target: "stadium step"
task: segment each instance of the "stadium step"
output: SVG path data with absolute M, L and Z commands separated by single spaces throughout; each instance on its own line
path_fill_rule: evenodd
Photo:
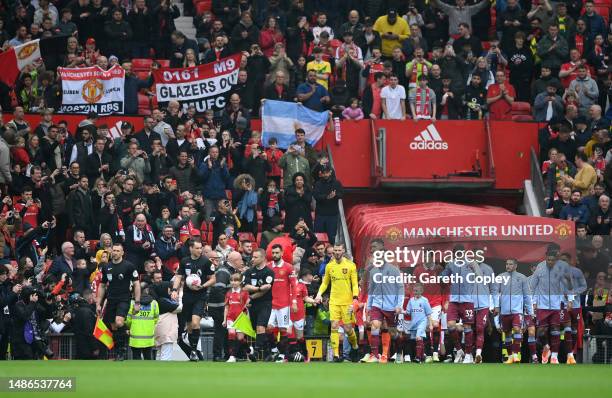
M 193 18 L 189 16 L 184 16 L 184 7 L 182 2 L 177 2 L 176 4 L 182 14 L 179 18 L 175 19 L 175 23 L 176 29 L 180 31 L 184 34 L 190 39 L 195 39 L 196 31 L 195 27 L 193 24 Z

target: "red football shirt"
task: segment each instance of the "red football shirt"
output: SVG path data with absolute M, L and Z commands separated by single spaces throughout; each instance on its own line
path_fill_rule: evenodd
M 234 291 L 234 289 L 230 289 L 226 294 L 225 300 L 225 304 L 228 308 L 227 320 L 234 321 L 244 309 L 249 299 L 249 293 L 243 290 Z
M 292 310 L 291 315 L 291 321 L 297 321 L 301 320 L 305 318 L 305 305 L 304 300 L 308 295 L 307 288 L 305 284 L 301 282 L 296 282 L 296 289 L 294 294 L 294 298 L 297 302 L 298 311 L 294 313 Z
M 288 263 L 283 260 L 280 266 L 275 265 L 273 261 L 268 264 L 268 266 L 273 272 L 275 276 L 274 282 L 272 286 L 272 309 L 281 309 L 290 306 L 296 289 L 296 282 L 294 277 L 292 277 L 293 271 L 293 267 Z
M 510 119 L 510 113 L 513 106 L 504 98 L 500 98 L 500 99 L 490 104 L 489 107 L 490 118 L 493 120 L 505 120 Z M 496 83 L 489 86 L 487 94 L 487 98 L 497 97 L 501 92 L 500 85 Z M 506 82 L 504 85 L 510 97 L 516 98 L 516 93 L 514 87 L 510 84 Z
M 435 283 L 427 283 L 428 278 L 438 276 L 442 270 L 437 264 L 433 269 L 427 269 L 421 263 L 415 267 L 413 274 L 415 276 L 416 282 L 422 282 L 423 290 L 423 296 L 428 299 L 431 307 L 442 305 L 444 300 L 446 288 L 443 284 Z

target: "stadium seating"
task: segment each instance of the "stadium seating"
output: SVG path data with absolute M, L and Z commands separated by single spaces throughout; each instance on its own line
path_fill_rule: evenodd
M 134 72 L 145 71 L 150 71 L 153 60 L 152 59 L 134 58 L 136 59 L 132 59 L 132 68 Z

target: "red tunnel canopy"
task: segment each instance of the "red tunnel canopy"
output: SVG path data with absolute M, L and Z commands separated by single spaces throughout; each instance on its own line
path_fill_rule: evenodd
M 543 260 L 547 245 L 554 242 L 560 245 L 562 251 L 575 254 L 574 222 L 549 218 L 516 215 L 506 209 L 490 206 L 471 206 L 440 202 L 417 203 L 393 205 L 379 204 L 363 204 L 352 207 L 347 214 L 347 223 L 353 242 L 355 258 L 360 265 L 367 260 L 369 244 L 372 239 L 379 238 L 384 240 L 386 249 L 394 250 L 398 247 L 408 247 L 414 250 L 422 247 L 426 249 L 449 249 L 457 243 L 464 243 L 466 248 L 482 248 L 486 250 L 486 258 L 502 258 L 515 257 L 521 262 L 538 262 Z

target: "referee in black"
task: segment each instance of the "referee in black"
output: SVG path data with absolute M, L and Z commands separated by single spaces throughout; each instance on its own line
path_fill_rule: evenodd
M 132 263 L 123 259 L 124 253 L 124 249 L 121 243 L 112 244 L 111 261 L 102 267 L 102 282 L 99 287 L 96 303 L 96 311 L 98 316 L 100 316 L 104 307 L 104 313 L 103 320 L 106 325 L 110 325 L 115 343 L 115 360 L 120 361 L 124 360 L 127 347 L 127 329 L 125 325 L 125 320 L 130 307 L 131 295 L 131 286 L 133 286 L 135 303 L 134 304 L 133 313 L 138 313 L 140 309 L 140 298 L 141 294 L 138 271 Z M 106 298 L 106 305 L 103 304 Z
M 253 253 L 251 262 L 253 266 L 243 273 L 244 288 L 250 294 L 251 302 L 251 306 L 249 311 L 252 325 L 256 327 L 256 334 L 255 347 L 258 353 L 259 359 L 265 359 L 270 353 L 270 346 L 267 342 L 266 329 L 270 318 L 272 307 L 272 295 L 271 290 L 274 279 L 274 272 L 266 266 L 266 255 L 264 249 L 257 249 Z

